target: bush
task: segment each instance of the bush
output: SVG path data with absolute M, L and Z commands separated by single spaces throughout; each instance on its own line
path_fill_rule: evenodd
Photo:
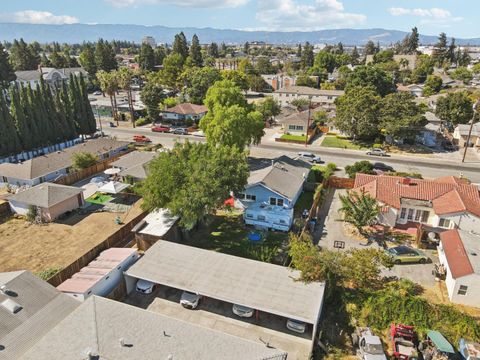
M 332 172 L 336 171 L 337 167 L 338 166 L 334 163 L 329 163 L 326 165 L 327 169 L 331 170 Z
M 91 153 L 87 152 L 79 152 L 73 154 L 73 166 L 74 168 L 79 170 L 81 169 L 85 169 L 96 164 L 99 160 L 97 156 Z
M 149 119 L 142 117 L 140 118 L 135 121 L 135 125 L 137 126 L 141 126 L 151 123 L 151 121 Z
M 32 222 L 34 222 L 37 215 L 38 214 L 37 207 L 33 205 L 29 205 L 28 210 L 26 214 L 26 217 L 27 221 Z
M 46 281 L 53 277 L 53 276 L 61 270 L 61 268 L 48 268 L 48 269 L 38 272 L 35 273 L 35 276 L 36 275 L 41 278 L 41 279 Z
M 370 174 L 374 174 L 373 168 L 373 164 L 368 161 L 365 160 L 356 162 L 352 165 L 347 165 L 345 168 L 346 173 L 348 174 L 349 178 L 355 178 L 356 174 L 357 173 Z
M 383 144 L 379 143 L 374 143 L 372 147 L 375 149 L 381 149 L 383 148 Z

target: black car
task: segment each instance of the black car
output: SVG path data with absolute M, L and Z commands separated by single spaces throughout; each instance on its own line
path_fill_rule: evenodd
M 382 171 L 386 171 L 386 172 L 390 171 L 394 171 L 394 169 L 393 167 L 388 165 L 384 163 L 378 162 L 377 162 L 373 164 L 373 169 Z

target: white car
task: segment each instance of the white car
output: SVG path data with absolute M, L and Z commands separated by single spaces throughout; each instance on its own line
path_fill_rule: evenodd
M 141 279 L 140 278 L 137 282 L 136 287 L 136 291 L 143 294 L 150 294 L 152 293 L 155 286 L 155 284 L 149 281 Z
M 306 323 L 293 319 L 288 319 L 286 325 L 287 328 L 292 331 L 299 333 L 304 333 L 306 330 Z
M 180 303 L 184 308 L 193 309 L 197 308 L 199 304 L 201 296 L 199 294 L 187 291 L 183 291 L 182 295 L 181 296 Z
M 254 314 L 254 309 L 240 305 L 236 304 L 233 304 L 232 310 L 234 314 L 240 317 L 249 318 L 253 316 Z
M 387 156 L 387 154 L 385 150 L 378 148 L 373 148 L 366 152 L 367 155 L 380 156 Z
M 307 152 L 299 152 L 298 154 L 299 158 L 313 163 L 321 163 L 322 161 L 320 157 L 315 155 L 315 154 Z

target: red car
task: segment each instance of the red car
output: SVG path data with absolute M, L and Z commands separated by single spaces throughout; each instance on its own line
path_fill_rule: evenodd
M 152 141 L 147 137 L 143 135 L 134 135 L 133 140 L 134 142 L 143 143 L 148 143 Z
M 158 125 L 160 126 L 153 126 L 151 129 L 152 132 L 169 133 L 170 132 L 170 128 L 166 126 Z

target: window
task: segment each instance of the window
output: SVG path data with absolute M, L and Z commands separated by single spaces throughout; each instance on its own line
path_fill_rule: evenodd
M 402 208 L 401 211 L 400 217 L 401 219 L 405 219 L 406 217 L 406 213 L 407 209 L 406 208 Z
M 281 219 L 279 221 L 280 224 L 286 224 L 285 220 Z
M 297 130 L 303 131 L 304 127 L 300 125 L 297 125 L 296 127 L 296 131 Z
M 408 214 L 407 219 L 411 221 L 412 219 L 413 221 L 414 209 L 408 209 Z
M 422 211 L 418 210 L 417 210 L 415 214 L 415 221 L 418 222 L 419 222 L 421 214 Z
M 237 193 L 237 198 L 241 200 L 244 200 L 245 198 L 245 194 L 243 193 L 239 193 L 238 195 Z
M 429 215 L 429 211 L 424 210 L 423 212 L 422 210 L 421 222 L 423 223 L 427 223 L 428 221 Z
M 458 291 L 458 295 L 465 295 L 467 294 L 468 286 L 462 285 L 461 284 Z
M 451 221 L 449 219 L 441 218 L 440 217 L 439 226 L 439 227 L 448 228 L 452 227 L 451 226 Z
M 289 127 L 289 130 L 295 130 L 296 126 L 295 128 L 295 125 L 289 125 L 288 129 Z
M 284 204 L 284 200 L 282 199 L 277 199 L 277 206 L 283 206 Z
M 246 216 L 248 218 L 253 218 L 253 214 L 249 213 L 247 213 Z
M 261 221 L 265 221 L 266 219 L 267 218 L 263 215 L 259 215 L 258 214 L 257 219 Z
M 329 100 L 332 100 L 334 98 L 331 96 L 327 96 L 328 101 Z
M 256 195 L 246 194 L 245 197 L 246 200 L 251 201 L 256 201 Z
M 272 197 L 270 197 L 270 205 L 276 205 L 277 201 L 277 199 Z

